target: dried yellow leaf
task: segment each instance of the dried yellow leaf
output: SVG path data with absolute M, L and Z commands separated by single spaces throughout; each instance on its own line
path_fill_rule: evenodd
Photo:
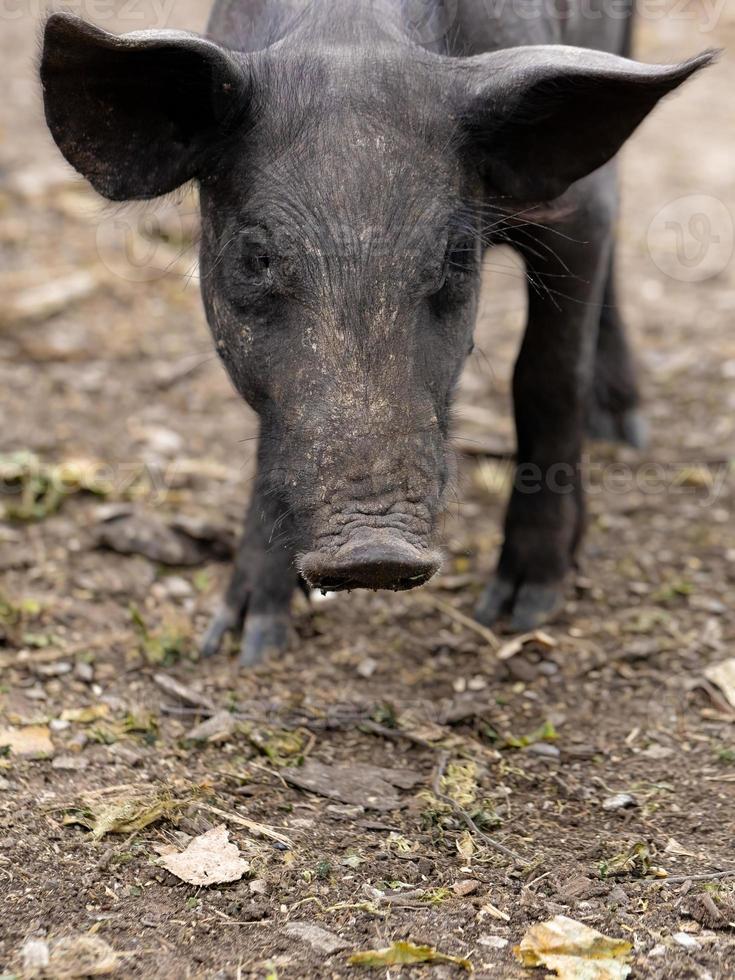
M 357 965 L 377 969 L 398 965 L 407 965 L 425 963 L 450 963 L 461 967 L 469 973 L 473 973 L 473 967 L 469 960 L 441 953 L 429 946 L 418 946 L 407 942 L 399 941 L 384 949 L 360 952 L 352 955 L 349 959 L 350 965 Z
M 563 915 L 557 915 L 553 919 L 532 926 L 526 933 L 519 946 L 514 948 L 514 953 L 523 965 L 530 967 L 544 966 L 556 972 L 560 980 L 625 980 L 631 969 L 626 963 L 632 950 L 632 944 L 627 941 L 608 937 L 582 923 Z

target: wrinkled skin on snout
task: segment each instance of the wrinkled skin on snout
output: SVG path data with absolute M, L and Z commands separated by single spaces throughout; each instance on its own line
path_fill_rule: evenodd
M 472 342 L 483 248 L 502 238 L 521 251 L 535 286 L 547 275 L 564 280 L 567 294 L 529 290 L 529 321 L 514 380 L 519 467 L 531 462 L 542 479 L 535 497 L 513 490 L 498 571 L 477 612 L 486 623 L 507 612 L 515 629 L 539 624 L 558 602 L 583 522 L 582 489 L 571 480 L 566 493 L 551 492 L 543 477 L 560 464 L 573 474 L 578 470 L 585 409 L 594 394 L 596 425 L 606 431 L 629 431 L 637 399 L 621 324 L 610 311 L 614 190 L 604 166 L 659 99 L 709 61 L 708 54 L 675 66 L 647 66 L 607 53 L 551 43 L 456 57 L 424 47 L 403 30 L 398 3 L 380 0 L 380 17 L 370 20 L 374 6 L 352 0 L 319 0 L 302 6 L 248 3 L 223 7 L 220 31 L 228 46 L 184 32 L 150 31 L 115 37 L 65 13 L 47 20 L 41 70 L 47 123 L 64 156 L 104 196 L 115 201 L 155 198 L 195 179 L 199 185 L 202 215 L 201 278 L 204 302 L 218 352 L 238 390 L 262 419 L 257 478 L 230 588 L 202 647 L 207 655 L 217 650 L 225 633 L 245 625 L 241 662 L 251 664 L 287 643 L 289 602 L 299 579 L 322 589 L 408 589 L 426 582 L 441 565 L 434 534 L 452 470 L 448 439 L 452 395 Z M 563 233 L 545 243 L 541 223 L 532 248 L 512 219 L 542 203 L 562 200 Z M 468 23 L 480 8 L 473 0 L 461 0 L 460 23 Z M 260 21 L 275 9 L 283 15 L 274 28 Z

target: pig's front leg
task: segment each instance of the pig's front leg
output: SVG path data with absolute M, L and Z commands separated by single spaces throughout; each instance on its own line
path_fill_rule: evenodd
M 555 227 L 520 233 L 514 243 L 525 259 L 528 278 L 529 307 L 527 327 L 514 373 L 513 390 L 518 446 L 516 475 L 505 523 L 505 539 L 495 577 L 481 599 L 475 615 L 488 625 L 507 614 L 513 631 L 528 631 L 548 620 L 563 603 L 564 581 L 584 527 L 584 504 L 580 467 L 584 425 L 593 376 L 597 334 L 611 251 L 614 196 L 604 184 L 583 196 L 575 188 L 574 217 Z
M 243 629 L 239 664 L 245 668 L 261 662 L 267 655 L 281 653 L 288 645 L 290 626 L 290 604 L 298 578 L 293 562 L 293 554 L 288 545 L 288 512 L 278 498 L 257 484 L 246 517 L 245 528 L 238 549 L 231 579 L 222 604 L 205 635 L 201 645 L 202 656 L 208 657 L 217 654 L 226 633 Z

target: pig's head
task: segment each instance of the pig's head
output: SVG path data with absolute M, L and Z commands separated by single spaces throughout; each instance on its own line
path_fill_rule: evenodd
M 193 179 L 199 182 L 202 213 L 201 275 L 204 300 L 217 348 L 238 390 L 261 416 L 261 479 L 288 511 L 301 572 L 311 584 L 325 588 L 409 588 L 427 581 L 440 564 L 431 540 L 448 479 L 448 432 L 452 394 L 472 343 L 482 245 L 498 212 L 554 198 L 609 159 L 657 101 L 708 60 L 706 55 L 677 67 L 644 66 L 618 57 L 566 47 L 522 48 L 465 59 L 444 58 L 408 44 L 337 47 L 282 41 L 256 53 L 235 53 L 194 35 L 164 30 L 112 36 L 68 15 L 53 15 L 47 23 L 41 71 L 48 125 L 65 158 L 104 196 L 115 201 L 155 198 Z

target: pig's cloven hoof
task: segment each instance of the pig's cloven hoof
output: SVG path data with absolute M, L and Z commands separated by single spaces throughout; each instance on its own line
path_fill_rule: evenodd
M 277 655 L 283 653 L 288 646 L 289 638 L 289 615 L 282 613 L 257 613 L 247 617 L 241 644 L 241 648 L 238 663 L 241 668 L 249 668 L 257 665 L 270 655 Z
M 586 427 L 588 436 L 594 440 L 626 444 L 640 450 L 646 448 L 648 441 L 648 423 L 642 412 L 636 408 L 630 408 L 617 412 L 595 405 L 588 412 Z
M 243 620 L 243 614 L 223 604 L 218 610 L 200 642 L 200 653 L 203 658 L 209 658 L 216 655 L 220 650 L 226 634 L 241 628 Z
M 290 619 L 288 613 L 251 613 L 246 619 L 240 648 L 239 665 L 244 668 L 252 667 L 263 661 L 268 655 L 282 653 L 288 647 Z M 238 631 L 243 625 L 243 615 L 239 612 L 223 605 L 216 614 L 200 643 L 200 652 L 203 658 L 212 657 L 220 651 L 226 634 Z
M 504 616 L 510 615 L 509 627 L 512 632 L 529 632 L 549 622 L 560 609 L 563 603 L 564 595 L 564 584 L 542 584 L 525 583 L 518 586 L 510 580 L 496 577 L 489 584 L 475 610 L 475 619 L 486 626 L 491 626 Z

